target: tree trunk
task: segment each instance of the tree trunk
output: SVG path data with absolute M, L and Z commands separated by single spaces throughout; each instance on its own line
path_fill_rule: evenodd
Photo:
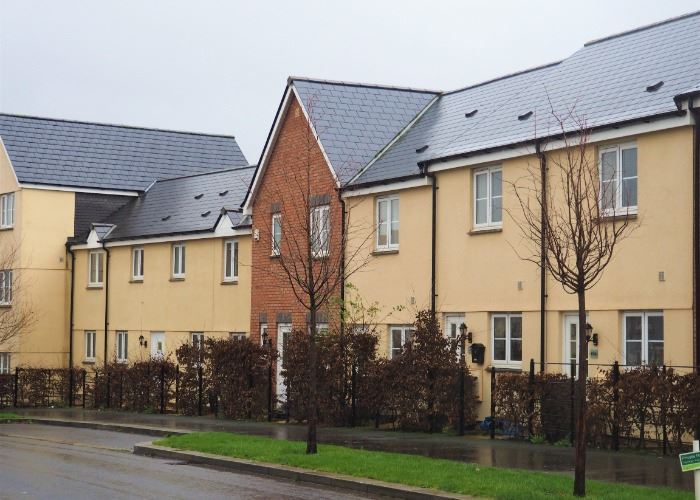
M 308 370 L 309 390 L 308 413 L 307 420 L 308 424 L 307 443 L 306 454 L 317 454 L 317 421 L 318 417 L 317 398 L 317 367 L 316 332 L 316 307 L 313 300 L 310 309 L 309 334 L 309 361 Z
M 578 337 L 578 377 L 577 386 L 578 390 L 577 399 L 577 413 L 575 435 L 575 467 L 574 496 L 585 496 L 586 449 L 586 386 L 588 367 L 587 353 L 588 349 L 586 335 L 586 318 L 585 291 L 582 287 L 577 293 L 578 299 L 578 314 L 579 318 Z

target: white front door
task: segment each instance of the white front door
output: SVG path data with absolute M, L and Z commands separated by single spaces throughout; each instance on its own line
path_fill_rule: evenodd
M 276 380 L 277 378 L 277 397 L 280 402 L 286 399 L 286 392 L 284 382 L 282 375 L 284 352 L 292 330 L 292 324 L 278 324 L 277 341 L 277 346 L 278 356 Z
M 575 362 L 578 368 L 579 330 L 579 321 L 578 314 L 566 314 L 564 320 L 564 326 L 563 347 L 564 345 L 563 361 L 562 372 L 569 375 L 571 371 L 571 363 Z
M 151 357 L 156 358 L 162 358 L 165 353 L 165 332 L 151 332 Z

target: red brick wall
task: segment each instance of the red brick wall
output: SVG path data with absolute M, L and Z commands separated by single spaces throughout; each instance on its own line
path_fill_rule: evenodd
M 268 329 L 274 343 L 276 339 L 278 314 L 291 314 L 293 328 L 307 328 L 307 311 L 295 296 L 290 284 L 281 274 L 280 259 L 271 257 L 271 218 L 274 209 L 282 214 L 283 239 L 288 241 L 287 232 L 294 230 L 303 230 L 298 218 L 310 216 L 306 211 L 308 204 L 303 201 L 308 179 L 311 196 L 325 196 L 329 197 L 330 213 L 330 262 L 337 261 L 341 245 L 342 210 L 334 178 L 312 133 L 298 102 L 294 97 L 283 120 L 258 189 L 252 204 L 253 230 L 259 230 L 259 241 L 253 241 L 252 254 L 251 340 L 260 342 L 260 315 L 266 313 Z M 280 251 L 285 252 L 285 240 Z

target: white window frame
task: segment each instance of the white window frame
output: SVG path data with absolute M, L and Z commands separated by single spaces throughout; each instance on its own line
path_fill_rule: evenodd
M 93 250 L 88 253 L 88 287 L 103 287 L 104 271 L 104 252 L 100 250 Z M 93 273 L 95 278 L 93 280 Z
M 393 359 L 395 356 L 400 354 L 403 347 L 406 343 L 408 337 L 412 337 L 415 333 L 415 329 L 413 325 L 389 325 L 389 351 L 390 359 Z M 401 346 L 395 346 L 394 343 L 393 334 L 395 330 L 401 330 Z
M 663 311 L 628 311 L 623 314 L 622 335 L 622 353 L 625 366 L 648 366 L 649 358 L 649 343 L 662 343 L 664 350 L 663 357 L 665 358 L 665 324 Z M 642 333 L 640 341 L 641 343 L 641 365 L 628 365 L 627 360 L 627 317 L 642 317 Z M 648 337 L 648 317 L 661 317 L 663 326 L 663 340 L 659 341 L 656 340 L 650 341 Z M 662 365 L 666 361 L 662 358 Z
M 399 242 L 392 241 L 392 226 L 395 222 L 397 226 L 397 232 L 400 242 L 400 201 L 398 195 L 377 197 L 375 207 L 375 219 L 376 237 L 375 244 L 377 251 L 382 251 L 399 250 Z M 380 208 L 382 203 L 387 203 L 387 220 L 382 224 L 386 224 L 386 244 L 382 245 L 379 240 L 381 228 L 380 225 Z M 399 206 L 399 213 L 398 217 L 395 221 L 391 202 L 396 201 Z
M 8 306 L 12 304 L 13 286 L 13 270 L 0 270 L 0 305 L 4 306 Z
M 521 313 L 493 313 L 491 316 L 491 358 L 494 366 L 521 368 L 522 366 L 522 360 L 513 360 L 512 357 L 511 346 L 512 342 L 511 329 L 511 318 L 520 318 L 521 326 L 521 335 L 520 339 L 521 345 L 521 359 L 522 357 L 522 350 L 524 333 L 523 324 L 523 317 Z M 505 337 L 506 347 L 505 360 L 495 359 L 495 323 L 497 318 L 505 318 Z
M 238 282 L 238 266 L 239 244 L 237 240 L 233 239 L 224 241 L 223 267 L 224 279 L 225 282 Z
M 143 281 L 144 277 L 144 255 L 145 251 L 143 246 L 132 247 L 132 281 Z
M 128 360 L 128 331 L 121 330 L 116 332 L 116 354 L 117 362 L 122 363 L 126 363 Z
M 10 374 L 11 362 L 11 353 L 7 352 L 0 352 L 0 374 Z
M 281 251 L 282 237 L 282 217 L 281 213 L 274 213 L 271 217 L 271 256 L 279 256 Z M 277 228 L 279 228 L 279 240 L 278 242 L 277 235 Z
M 602 216 L 617 216 L 622 215 L 637 214 L 638 210 L 639 194 L 639 162 L 638 149 L 635 142 L 629 142 L 601 147 L 598 150 L 598 162 L 600 197 L 599 203 Z M 637 205 L 625 207 L 622 206 L 622 186 L 623 182 L 622 169 L 622 157 L 623 151 L 632 149 L 637 150 L 637 163 L 636 167 L 637 175 L 634 177 L 629 177 L 624 179 L 637 179 L 637 184 L 636 193 Z M 616 152 L 616 167 L 615 178 L 616 186 L 614 207 L 606 209 L 604 205 L 603 195 L 604 191 L 603 186 L 603 161 L 602 163 L 603 153 Z
M 85 361 L 95 361 L 96 347 L 96 330 L 87 330 L 84 332 L 85 342 Z
M 198 332 L 191 332 L 191 339 L 192 345 L 196 347 L 201 350 L 204 344 L 205 337 L 204 332 L 200 331 L 196 331 Z
M 15 192 L 0 194 L 0 229 L 8 229 L 14 227 L 15 196 Z
M 243 332 L 229 332 L 229 339 L 239 341 L 245 340 L 247 337 L 247 333 Z
M 318 258 L 327 257 L 329 253 L 330 241 L 330 205 L 321 205 L 316 207 L 312 208 L 310 216 L 310 234 L 313 257 Z
M 501 228 L 503 220 L 503 191 L 502 168 L 500 165 L 483 168 L 474 169 L 472 176 L 473 192 L 473 227 L 478 229 L 493 228 Z M 477 177 L 481 175 L 485 175 L 487 180 L 486 187 L 487 192 L 485 198 L 477 198 Z M 477 222 L 477 200 L 486 200 L 486 222 L 480 223 Z M 492 181 L 493 175 L 497 172 L 501 172 L 501 194 L 498 196 L 493 196 L 492 189 Z M 497 221 L 493 221 L 493 202 L 495 198 L 500 198 L 501 202 L 501 220 Z
M 180 242 L 172 244 L 172 278 L 180 279 L 184 279 L 186 275 L 186 247 L 185 243 Z M 176 253 L 176 248 L 178 250 Z

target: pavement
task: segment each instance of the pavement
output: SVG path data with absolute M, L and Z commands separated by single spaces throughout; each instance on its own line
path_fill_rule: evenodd
M 341 428 L 321 427 L 318 433 L 319 442 L 373 450 L 399 452 L 476 463 L 489 466 L 564 473 L 573 475 L 573 449 L 508 440 L 491 440 L 479 437 L 459 437 L 443 435 L 381 431 L 370 428 Z M 235 421 L 215 419 L 211 417 L 190 417 L 174 415 L 142 414 L 108 411 L 73 409 L 23 409 L 9 410 L 27 416 L 131 426 L 144 426 L 157 433 L 205 431 L 221 431 L 266 436 L 280 439 L 303 440 L 307 437 L 305 426 L 279 423 Z M 681 473 L 677 456 L 659 457 L 651 453 L 613 452 L 589 450 L 587 464 L 587 478 L 613 482 L 624 482 L 637 485 L 662 486 L 693 491 L 692 474 Z
M 328 499 L 353 500 L 368 497 L 355 495 L 333 488 L 304 485 L 255 475 L 232 472 L 222 473 L 217 470 L 189 465 L 181 460 L 167 460 L 133 455 L 131 451 L 136 443 L 151 439 L 147 435 L 127 434 L 118 432 L 17 423 L 0 425 L 0 499 L 31 498 L 41 499 L 146 498 L 189 499 L 193 498 L 262 499 Z

